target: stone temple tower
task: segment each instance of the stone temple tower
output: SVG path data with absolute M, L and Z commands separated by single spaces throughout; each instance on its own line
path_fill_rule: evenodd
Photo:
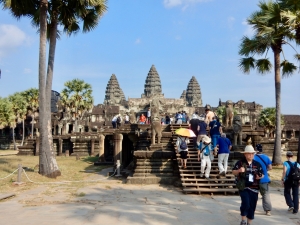
M 144 94 L 141 95 L 142 98 L 147 97 L 158 96 L 162 97 L 163 96 L 162 91 L 160 78 L 158 73 L 154 65 L 152 65 L 146 79 L 144 89 Z
M 187 106 L 196 107 L 202 107 L 202 96 L 200 86 L 195 77 L 193 76 L 189 82 L 187 87 L 186 94 L 186 98 Z
M 125 101 L 125 97 L 123 92 L 119 85 L 119 84 L 115 75 L 116 74 L 112 74 L 106 88 L 105 95 L 104 104 L 107 105 L 120 105 Z

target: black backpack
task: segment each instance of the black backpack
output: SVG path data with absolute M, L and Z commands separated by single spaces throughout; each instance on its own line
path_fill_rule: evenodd
M 180 146 L 179 146 L 181 150 L 186 150 L 188 147 L 185 140 L 186 140 L 185 137 L 183 141 L 180 137 L 181 141 Z
M 121 122 L 121 119 L 118 115 L 116 122 L 119 123 Z
M 289 161 L 286 162 L 290 165 L 290 171 L 287 178 L 290 181 L 297 182 L 295 183 L 299 182 L 300 178 L 300 169 L 298 167 L 298 163 L 296 162 L 293 164 Z

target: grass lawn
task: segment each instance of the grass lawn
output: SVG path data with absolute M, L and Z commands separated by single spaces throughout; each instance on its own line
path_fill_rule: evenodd
M 3 156 L 1 153 L 7 153 L 7 150 L 0 150 L 0 189 L 0 193 L 10 192 L 14 192 L 18 193 L 38 186 L 42 183 L 35 183 L 29 182 L 24 173 L 22 173 L 21 180 L 25 184 L 19 185 L 14 184 L 15 181 L 17 181 L 17 176 L 18 170 L 13 175 L 8 177 L 9 178 L 2 179 L 10 174 L 18 168 L 18 164 L 22 164 L 23 168 L 25 168 L 26 173 L 30 179 L 35 182 L 43 182 L 48 183 L 47 186 L 49 186 L 48 182 L 73 181 L 80 181 L 89 180 L 89 178 L 107 166 L 94 166 L 94 162 L 99 158 L 95 157 L 83 157 L 79 160 L 76 160 L 76 157 L 56 157 L 60 171 L 63 174 L 55 179 L 53 179 L 42 176 L 38 173 L 38 167 L 39 157 L 35 156 L 29 156 L 7 155 Z M 79 188 L 84 186 L 88 184 L 87 182 L 74 182 L 70 183 L 63 184 L 64 186 L 75 187 Z M 62 184 L 51 184 L 50 186 L 62 186 Z

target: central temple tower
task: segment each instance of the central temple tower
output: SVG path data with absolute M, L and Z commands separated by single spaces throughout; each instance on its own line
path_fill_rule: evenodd
M 144 87 L 144 94 L 141 95 L 142 98 L 155 96 L 159 96 L 163 97 L 161 83 L 159 75 L 154 65 L 152 65 L 146 79 Z

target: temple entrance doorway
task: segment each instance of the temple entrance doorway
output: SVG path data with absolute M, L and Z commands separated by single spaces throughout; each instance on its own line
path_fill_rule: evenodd
M 105 162 L 110 162 L 114 163 L 114 159 L 113 155 L 114 149 L 114 144 L 113 135 L 107 135 L 105 136 L 104 147 L 104 158 Z
M 125 168 L 129 165 L 133 158 L 133 155 L 134 149 L 132 141 L 128 138 L 128 135 L 123 135 L 122 150 L 122 162 L 123 168 Z

